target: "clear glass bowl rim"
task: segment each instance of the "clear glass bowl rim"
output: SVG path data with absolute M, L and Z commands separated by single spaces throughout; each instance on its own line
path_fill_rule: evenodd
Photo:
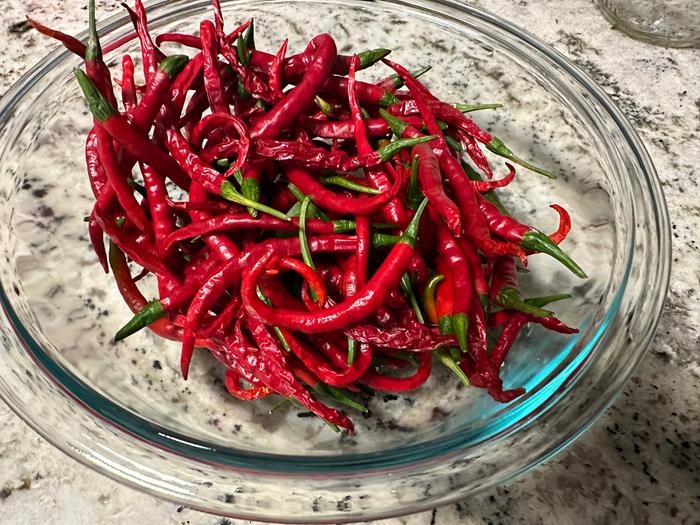
M 517 475 L 540 463 L 570 443 L 607 408 L 642 357 L 653 335 L 668 284 L 670 269 L 670 227 L 664 199 L 654 168 L 641 142 L 629 124 L 603 92 L 583 73 L 557 52 L 528 33 L 493 15 L 453 0 L 395 0 L 391 3 L 419 8 L 427 6 L 438 11 L 441 6 L 455 9 L 499 27 L 557 64 L 586 89 L 605 110 L 615 123 L 635 155 L 651 196 L 660 244 L 667 249 L 660 250 L 657 277 L 663 292 L 649 310 L 651 321 L 635 355 L 634 362 L 627 369 L 627 376 L 620 381 L 610 393 L 609 397 L 590 410 L 585 424 L 576 428 L 570 428 L 555 439 L 547 450 L 535 458 L 529 458 L 510 477 Z M 35 415 L 12 403 L 0 387 L 0 394 L 19 415 L 38 432 L 57 447 L 76 459 L 120 481 L 136 486 L 163 497 L 194 506 L 189 500 L 175 497 L 162 489 L 146 485 L 139 479 L 116 473 L 90 454 L 84 454 L 70 443 L 53 439 L 49 430 L 41 425 Z M 68 51 L 56 50 L 29 71 L 8 91 L 1 104 L 0 122 L 4 122 L 18 100 L 56 64 L 69 57 Z M 433 460 L 459 451 L 459 443 L 444 443 L 426 453 L 412 457 L 414 466 L 421 461 Z M 243 469 L 265 470 L 266 459 L 264 455 L 241 454 L 241 460 L 236 466 Z M 41 354 L 41 350 L 15 316 L 11 321 L 20 338 L 34 355 Z M 108 33 L 123 26 L 128 18 L 118 13 L 100 24 L 101 33 Z M 334 464 L 334 468 L 345 467 L 348 474 L 352 470 L 368 468 L 370 462 L 379 458 L 369 455 L 360 462 L 353 465 Z M 51 370 L 52 364 L 40 359 L 39 366 L 47 366 L 51 375 L 66 376 L 58 366 Z M 11 306 L 4 292 L 0 289 L 0 300 L 8 316 L 12 317 Z M 162 0 L 148 3 L 148 11 L 174 4 L 167 0 Z M 228 510 L 231 515 L 259 519 L 269 517 L 255 514 L 244 516 Z M 177 441 L 169 441 L 172 449 L 177 456 Z M 437 503 L 456 499 L 464 494 L 457 494 Z M 382 466 L 390 468 L 396 465 L 386 461 Z M 203 510 L 222 510 L 198 505 Z M 122 439 L 135 439 L 125 432 Z M 291 464 L 292 469 L 297 472 L 300 465 Z M 333 517 L 333 521 L 344 521 L 342 517 Z M 368 517 L 381 517 L 389 514 L 379 514 Z M 542 419 L 546 411 L 536 415 Z M 502 482 L 506 479 L 498 479 L 492 483 Z M 177 2 L 186 5 L 196 2 Z M 209 463 L 212 458 L 201 458 Z M 565 388 L 572 388 L 574 384 L 568 384 Z M 557 392 L 556 399 L 563 393 Z M 276 472 L 276 464 L 271 472 Z M 313 520 L 309 516 L 305 521 Z

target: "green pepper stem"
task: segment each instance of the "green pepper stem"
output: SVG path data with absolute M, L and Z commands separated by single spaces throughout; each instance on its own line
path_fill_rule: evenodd
M 399 241 L 409 245 L 413 248 L 415 248 L 418 235 L 421 217 L 428 203 L 428 199 L 424 198 L 420 204 L 414 215 L 403 234 L 401 236 Z
M 388 91 L 386 90 L 378 102 L 380 106 L 385 107 L 402 102 L 396 96 Z
M 369 412 L 368 408 L 362 405 L 350 397 L 341 390 L 325 383 L 319 382 L 314 389 L 318 394 L 324 395 L 341 404 L 348 407 L 363 413 Z
M 314 97 L 314 101 L 321 111 L 325 116 L 333 116 L 333 106 L 328 102 L 319 96 Z
M 438 319 L 438 326 L 439 332 L 443 335 L 449 335 L 454 334 L 454 330 L 453 323 L 451 315 L 446 315 Z
M 111 106 L 94 84 L 81 69 L 77 68 L 73 71 L 82 91 L 88 105 L 90 111 L 95 119 L 101 123 L 113 116 L 117 114 L 116 109 Z
M 85 54 L 85 60 L 86 62 L 90 61 L 95 62 L 102 59 L 102 52 L 96 27 L 96 17 L 95 0 L 89 0 L 88 5 L 88 39 Z
M 302 202 L 301 205 L 299 217 L 299 229 L 298 236 L 300 244 L 302 259 L 306 265 L 315 271 L 315 267 L 308 241 L 306 227 L 306 219 L 309 205 L 311 202 L 311 196 L 306 196 Z M 318 304 L 318 297 L 313 287 L 309 287 L 311 299 Z
M 165 316 L 165 312 L 159 300 L 155 300 L 150 302 L 141 310 L 125 325 L 115 334 L 114 339 L 115 342 L 120 341 L 142 329 Z
M 525 299 L 525 303 L 538 307 L 542 307 L 554 302 L 568 299 L 572 297 L 570 294 L 563 293 L 565 294 L 557 294 L 539 297 Z
M 380 233 L 373 233 L 371 236 L 372 247 L 380 249 L 395 245 L 396 244 L 401 241 L 401 237 L 393 235 Z
M 383 108 L 379 108 L 379 112 L 382 118 L 386 121 L 394 135 L 398 137 L 402 137 L 404 132 L 410 126 L 404 120 L 398 117 L 392 115 L 387 111 Z
M 399 89 L 404 86 L 405 82 L 401 76 L 397 74 L 392 74 L 390 77 L 394 89 Z M 425 66 L 410 72 L 411 76 L 414 78 L 418 78 L 424 74 L 431 70 L 432 66 Z
M 401 279 L 400 284 L 402 290 L 408 299 L 409 304 L 414 311 L 417 319 L 421 324 L 425 324 L 425 320 L 414 292 L 410 277 L 408 273 L 404 273 Z
M 259 181 L 253 178 L 243 178 L 240 184 L 241 190 L 241 194 L 246 198 L 256 203 L 260 201 L 261 191 Z M 254 218 L 258 217 L 258 210 L 248 206 L 248 213 Z
M 381 190 L 380 190 L 366 186 L 339 175 L 329 175 L 321 178 L 321 182 L 327 184 L 331 184 L 354 191 L 374 195 L 382 194 Z
M 311 201 L 308 208 L 308 218 L 318 218 L 325 221 L 330 221 L 329 217 L 323 212 Z M 298 200 L 299 204 L 303 201 L 306 196 L 301 190 L 292 183 L 288 183 L 288 188 L 295 198 Z
M 352 366 L 354 362 L 357 349 L 357 341 L 351 337 L 347 337 L 348 347 L 348 353 L 347 362 L 348 366 Z
M 452 320 L 454 331 L 456 337 L 461 351 L 466 352 L 468 351 L 467 340 L 467 332 L 469 321 L 467 314 L 462 312 L 454 314 L 453 313 Z
M 389 160 L 401 150 L 431 141 L 437 138 L 437 135 L 428 135 L 428 136 L 412 138 L 400 139 L 389 143 L 381 147 L 377 152 L 381 160 L 385 162 Z
M 471 386 L 469 379 L 461 368 L 445 348 L 441 348 L 433 352 L 442 364 L 455 373 L 462 383 L 467 387 Z
M 554 315 L 554 313 L 536 306 L 526 303 L 522 298 L 519 291 L 516 288 L 508 287 L 501 290 L 498 295 L 498 304 L 506 309 L 514 310 L 537 317 L 549 317 Z
M 502 140 L 494 136 L 491 141 L 485 144 L 488 150 L 502 157 L 506 158 L 519 165 L 544 176 L 552 179 L 556 178 L 552 173 L 536 166 L 518 157 L 504 144 Z
M 240 194 L 229 181 L 225 181 L 221 184 L 220 195 L 225 199 L 247 207 L 252 208 L 285 221 L 290 221 L 290 218 L 280 211 L 265 205 L 253 201 Z
M 460 112 L 465 113 L 480 110 L 493 109 L 497 109 L 503 107 L 503 104 L 497 103 L 473 104 L 465 104 L 457 103 L 452 105 Z
M 178 75 L 189 61 L 189 57 L 185 55 L 177 54 L 169 56 L 162 60 L 158 66 L 159 69 L 165 73 L 168 77 L 172 79 Z
M 391 49 L 381 48 L 376 48 L 378 49 L 366 50 L 362 52 L 357 55 L 359 59 L 360 65 L 360 69 L 364 69 L 373 65 L 391 53 Z
M 465 150 L 461 142 L 455 139 L 451 136 L 446 134 L 444 138 L 448 146 L 453 150 L 457 152 L 461 152 Z
M 586 274 L 577 263 L 556 244 L 545 234 L 536 230 L 530 230 L 524 235 L 520 245 L 524 248 L 549 255 L 554 258 L 562 264 L 578 277 L 583 279 L 588 278 Z

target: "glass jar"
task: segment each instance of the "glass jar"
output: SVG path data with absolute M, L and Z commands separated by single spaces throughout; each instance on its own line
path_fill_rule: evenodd
M 614 27 L 637 39 L 660 45 L 671 47 L 700 47 L 700 2 L 696 0 L 599 0 L 599 6 L 603 14 L 613 23 Z

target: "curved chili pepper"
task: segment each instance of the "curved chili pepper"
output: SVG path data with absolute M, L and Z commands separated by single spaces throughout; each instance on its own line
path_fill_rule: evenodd
M 223 293 L 239 277 L 240 272 L 235 260 L 231 259 L 212 275 L 208 279 L 194 296 L 187 311 L 186 320 L 183 333 L 181 356 L 181 372 L 184 379 L 188 377 L 189 368 L 195 345 L 195 339 L 196 329 L 205 313 L 209 310 Z
M 369 345 L 359 345 L 359 350 L 357 353 L 357 359 L 344 368 L 343 372 L 337 372 L 333 369 L 312 351 L 301 344 L 299 340 L 288 330 L 281 328 L 281 332 L 288 343 L 291 349 L 304 364 L 317 377 L 326 384 L 338 387 L 345 386 L 354 382 L 361 378 L 368 369 L 372 360 L 372 354 Z
M 566 209 L 556 204 L 554 204 L 549 206 L 559 214 L 560 220 L 558 230 L 549 236 L 550 240 L 555 244 L 559 244 L 565 240 L 571 229 L 571 219 Z
M 100 125 L 133 156 L 142 160 L 158 171 L 165 174 L 179 186 L 186 189 L 189 187 L 189 179 L 174 160 L 152 144 L 129 124 L 124 117 L 117 113 L 113 106 L 109 104 L 89 78 L 79 69 L 75 69 L 74 73 L 83 92 L 91 112 Z
M 341 329 L 360 321 L 372 314 L 384 301 L 389 292 L 397 285 L 407 268 L 415 246 L 417 233 L 421 215 L 427 203 L 427 199 L 422 204 L 401 238 L 369 281 L 366 286 L 362 287 L 352 299 L 313 313 L 302 313 L 268 307 L 261 302 L 255 294 L 256 283 L 274 252 L 269 252 L 253 265 L 244 276 L 241 291 L 244 306 L 249 314 L 270 324 L 307 333 L 314 333 Z
M 415 390 L 427 381 L 431 371 L 431 356 L 429 352 L 420 352 L 418 356 L 419 365 L 414 375 L 400 378 L 387 376 L 378 373 L 370 368 L 363 377 L 361 382 L 373 389 L 388 392 L 401 392 Z
M 79 40 L 72 36 L 46 26 L 26 15 L 26 20 L 29 25 L 40 33 L 44 35 L 59 41 L 63 44 L 65 48 L 82 58 L 85 56 L 86 45 Z
M 283 62 L 284 64 L 288 43 L 288 39 L 285 39 L 281 45 L 278 51 L 275 55 L 270 66 L 270 72 L 269 77 L 270 89 L 274 97 L 276 102 L 283 98 Z
M 218 53 L 218 46 L 216 34 L 216 29 L 211 21 L 205 20 L 200 23 L 200 37 L 202 45 L 203 67 L 203 75 L 205 90 L 212 111 L 218 113 L 229 113 L 230 111 L 228 104 L 225 99 L 224 89 L 218 67 L 217 59 Z
M 286 178 L 305 194 L 311 197 L 314 203 L 327 210 L 337 213 L 351 213 L 359 216 L 370 215 L 376 212 L 399 192 L 402 185 L 400 180 L 395 181 L 390 191 L 368 198 L 357 198 L 346 195 L 338 194 L 326 188 L 310 175 L 308 171 L 301 166 L 285 162 L 283 166 Z
M 231 370 L 227 370 L 225 377 L 225 385 L 227 390 L 232 396 L 245 401 L 255 400 L 268 395 L 272 393 L 272 390 L 266 386 L 256 386 L 246 389 L 241 388 L 240 381 L 240 376 Z
M 287 397 L 292 397 L 298 401 L 304 406 L 325 420 L 341 427 L 346 428 L 352 432 L 354 428 L 350 420 L 341 413 L 324 405 L 313 399 L 305 389 L 298 382 L 287 366 L 286 360 L 283 353 L 281 352 L 263 324 L 249 316 L 246 320 L 246 324 L 257 344 L 260 351 L 257 357 L 261 364 L 257 369 L 257 375 L 262 382 L 278 393 Z
M 536 306 L 527 304 L 523 299 L 518 289 L 515 263 L 513 259 L 508 257 L 501 257 L 496 260 L 493 275 L 490 294 L 492 303 L 496 304 L 506 309 L 512 309 L 524 313 L 538 317 L 549 317 L 553 313 Z
M 336 57 L 336 46 L 330 35 L 322 34 L 313 38 L 308 48 L 315 50 L 315 58 L 308 68 L 301 83 L 292 90 L 266 114 L 255 123 L 250 131 L 251 138 L 262 138 L 273 139 L 278 137 L 282 131 L 294 123 L 305 106 L 311 102 L 329 75 Z
M 155 73 L 158 63 L 164 59 L 164 55 L 156 46 L 151 38 L 147 28 L 147 23 L 146 12 L 141 0 L 135 0 L 135 10 L 132 10 L 127 4 L 122 4 L 127 11 L 134 26 L 140 42 L 144 73 L 147 83 Z
M 417 82 L 411 77 L 407 70 L 397 64 L 390 63 L 391 67 L 395 69 L 406 81 L 409 88 L 413 87 L 413 93 L 418 105 L 420 100 L 421 113 L 429 131 L 439 137 L 432 144 L 433 150 L 438 158 L 442 172 L 448 179 L 460 207 L 462 222 L 471 225 L 465 232 L 474 242 L 482 252 L 489 256 L 508 255 L 517 256 L 526 261 L 525 252 L 519 247 L 511 244 L 499 242 L 492 239 L 485 219 L 477 201 L 477 193 L 472 187 L 460 164 L 449 152 L 436 120 L 427 103 L 416 86 Z M 418 137 L 423 135 L 413 127 L 408 126 L 398 118 L 383 115 L 395 134 L 402 136 Z
M 550 255 L 562 264 L 578 277 L 583 278 L 587 277 L 584 271 L 568 255 L 543 233 L 520 223 L 508 215 L 501 213 L 493 203 L 479 196 L 479 206 L 487 220 L 490 229 L 501 237 L 517 243 L 523 248 Z
M 504 187 L 511 183 L 515 178 L 516 174 L 515 168 L 511 164 L 505 163 L 509 170 L 509 174 L 501 179 L 488 181 L 474 180 L 470 181 L 475 190 L 479 192 L 489 192 L 495 189 Z

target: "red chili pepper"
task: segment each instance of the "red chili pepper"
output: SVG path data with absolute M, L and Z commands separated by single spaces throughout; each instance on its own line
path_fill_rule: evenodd
M 443 282 L 439 284 L 436 290 L 436 311 L 439 329 L 442 334 L 449 334 L 454 333 L 454 329 L 452 321 L 452 314 L 454 301 L 451 269 L 443 257 L 436 257 L 437 271 L 444 276 Z
M 229 113 L 230 111 L 224 96 L 224 90 L 220 74 L 219 74 L 217 57 L 218 53 L 216 30 L 212 22 L 206 20 L 201 22 L 200 27 L 200 37 L 202 44 L 203 68 L 203 75 L 205 88 L 208 99 L 213 112 L 222 113 Z
M 383 348 L 400 349 L 406 349 L 413 352 L 429 352 L 441 347 L 455 344 L 455 337 L 442 335 L 437 331 L 417 322 L 411 326 L 398 326 L 391 328 L 379 328 L 371 325 L 359 324 L 345 330 L 345 334 L 360 342 Z
M 456 236 L 461 236 L 462 227 L 459 208 L 445 193 L 442 183 L 442 179 L 438 160 L 431 148 L 426 143 L 413 147 L 412 154 L 418 157 L 418 173 L 420 184 L 424 194 L 428 199 L 433 209 L 442 217 L 450 231 Z
M 471 306 L 473 284 L 471 280 L 471 273 L 467 259 L 457 242 L 444 225 L 440 224 L 437 226 L 438 250 L 451 270 L 451 283 L 453 291 L 452 321 L 454 332 L 462 352 L 468 351 L 467 339 L 469 319 L 469 313 Z
M 128 175 L 122 170 L 118 162 L 116 154 L 114 150 L 111 138 L 102 127 L 97 126 L 96 131 L 97 140 L 96 145 L 99 154 L 99 158 L 101 162 L 111 188 L 115 191 L 116 195 L 128 218 L 142 231 L 150 231 L 151 227 L 151 223 L 144 213 L 140 205 L 134 196 L 132 188 L 128 184 L 127 179 Z
M 304 364 L 311 372 L 323 382 L 332 386 L 341 387 L 345 386 L 354 382 L 361 378 L 368 369 L 372 360 L 372 353 L 369 345 L 360 345 L 357 357 L 351 366 L 344 364 L 342 372 L 336 372 L 314 352 L 305 346 L 287 329 L 279 328 L 285 340 L 293 352 Z
M 235 163 L 227 169 L 224 178 L 232 176 L 234 172 L 240 170 L 247 161 L 250 142 L 248 138 L 248 130 L 246 124 L 239 118 L 227 113 L 211 113 L 205 117 L 195 125 L 190 136 L 190 142 L 193 148 L 198 149 L 201 145 L 204 139 L 210 131 L 222 131 L 226 129 L 234 129 L 239 137 L 236 142 L 238 149 L 238 157 Z M 182 141 L 178 136 L 178 142 Z
M 422 352 L 417 354 L 417 356 L 419 362 L 418 367 L 414 375 L 400 378 L 383 375 L 371 369 L 367 370 L 361 381 L 372 389 L 388 392 L 401 392 L 415 390 L 427 381 L 431 371 L 431 362 L 432 358 L 430 352 Z
M 181 72 L 186 65 L 189 59 L 184 55 L 173 55 L 166 58 L 159 64 L 151 78 L 144 95 L 140 102 L 134 111 L 132 122 L 135 129 L 143 133 L 148 132 L 163 104 L 167 100 L 172 80 Z
M 283 82 L 282 78 L 283 72 L 283 65 L 288 44 L 288 39 L 285 39 L 273 60 L 270 67 L 270 73 L 269 77 L 270 89 L 274 97 L 274 101 L 276 102 L 283 98 Z
M 245 213 L 228 213 L 207 218 L 193 222 L 174 231 L 165 239 L 164 250 L 168 250 L 174 243 L 202 235 L 206 235 L 213 232 L 252 229 L 262 229 L 282 231 L 298 231 L 298 219 L 294 218 L 290 221 L 283 221 L 266 215 L 256 219 Z M 317 219 L 307 219 L 306 226 L 309 233 L 320 234 L 343 233 L 354 230 L 355 225 L 354 221 L 339 220 L 335 221 L 324 221 Z
M 218 299 L 235 281 L 241 274 L 235 259 L 231 259 L 222 265 L 202 286 L 193 298 L 188 309 L 183 333 L 181 357 L 181 371 L 183 378 L 187 379 L 190 364 L 194 349 L 196 331 L 203 316 L 215 303 Z
M 558 213 L 560 218 L 559 226 L 556 232 L 548 236 L 554 244 L 559 244 L 565 240 L 571 229 L 571 220 L 569 215 L 565 208 L 555 204 L 549 206 Z
M 122 4 L 128 13 L 134 26 L 140 42 L 144 73 L 147 82 L 149 82 L 152 76 L 155 74 L 158 63 L 165 58 L 162 52 L 154 44 L 148 31 L 146 12 L 141 0 L 135 0 L 135 10 L 132 10 L 127 4 Z
M 466 146 L 467 153 L 472 161 L 484 174 L 489 179 L 493 179 L 493 173 L 487 158 L 474 138 L 466 133 L 458 133 L 459 137 Z
M 482 252 L 489 256 L 507 255 L 514 255 L 526 260 L 524 251 L 519 247 L 509 244 L 496 241 L 491 238 L 486 221 L 478 205 L 477 196 L 459 162 L 452 156 L 439 128 L 437 121 L 430 109 L 427 102 L 422 96 L 418 84 L 403 67 L 384 60 L 405 79 L 421 110 L 421 114 L 430 132 L 438 136 L 438 139 L 431 144 L 439 160 L 441 170 L 448 180 L 459 204 L 463 224 L 470 224 L 465 232 L 474 242 Z M 394 118 L 385 113 L 381 114 L 388 121 L 389 125 L 396 128 L 394 133 L 399 133 L 403 136 L 417 137 L 422 135 L 419 131 Z
M 286 178 L 302 191 L 306 195 L 310 196 L 314 203 L 324 209 L 337 213 L 350 213 L 360 216 L 366 216 L 375 213 L 400 191 L 402 184 L 401 180 L 395 181 L 391 189 L 387 193 L 366 198 L 358 198 L 336 193 L 328 189 L 310 175 L 308 171 L 300 166 L 289 163 L 284 163 L 284 171 Z
M 535 229 L 520 223 L 508 215 L 501 213 L 496 205 L 479 195 L 479 206 L 487 221 L 491 230 L 499 236 L 512 242 L 516 242 L 523 248 L 547 254 L 559 261 L 578 277 L 583 278 L 587 277 L 585 273 L 568 255 L 544 234 Z
M 136 87 L 134 81 L 134 66 L 131 55 L 127 54 L 122 57 L 122 72 L 121 81 L 122 103 L 126 113 L 132 118 L 134 109 L 136 107 L 137 101 Z
M 110 72 L 103 60 L 102 51 L 97 33 L 95 15 L 95 0 L 89 0 L 88 5 L 88 18 L 89 22 L 88 35 L 88 40 L 84 55 L 87 77 L 93 82 L 97 89 L 106 99 L 112 107 L 116 107 L 117 104 L 112 85 Z
M 489 192 L 497 188 L 501 188 L 506 186 L 514 180 L 516 173 L 515 169 L 511 164 L 505 163 L 509 170 L 509 174 L 505 177 L 501 179 L 488 181 L 480 181 L 472 180 L 470 181 L 475 190 L 479 192 Z
M 463 253 L 466 257 L 468 261 L 471 275 L 473 280 L 473 285 L 484 312 L 489 312 L 489 296 L 490 292 L 488 282 L 483 267 L 481 263 L 481 259 L 473 243 L 465 238 L 459 238 L 458 242 Z
M 369 281 L 352 299 L 312 313 L 302 313 L 268 307 L 259 300 L 255 293 L 255 285 L 274 252 L 269 252 L 258 261 L 244 276 L 241 292 L 244 305 L 249 314 L 270 324 L 307 333 L 315 333 L 343 329 L 366 318 L 382 305 L 389 292 L 398 285 L 402 275 L 407 270 L 415 245 L 420 216 L 428 201 L 424 201 L 401 238 Z
M 331 121 L 301 116 L 299 120 L 300 125 L 311 134 L 318 137 L 327 138 L 349 139 L 354 137 L 354 122 L 350 120 Z M 387 137 L 390 133 L 390 129 L 384 118 L 372 118 L 364 120 L 367 133 L 370 137 Z M 417 127 L 422 126 L 422 119 L 419 117 L 408 117 L 404 120 L 410 125 Z
M 336 46 L 332 38 L 326 34 L 321 34 L 312 39 L 308 49 L 315 49 L 315 57 L 305 73 L 303 81 L 292 90 L 266 114 L 262 118 L 258 119 L 251 129 L 250 136 L 254 138 L 263 138 L 272 139 L 276 138 L 296 120 L 303 110 L 312 100 L 328 77 L 336 57 Z
M 268 395 L 272 393 L 272 390 L 266 386 L 256 386 L 246 389 L 241 388 L 240 381 L 240 376 L 231 370 L 227 370 L 225 377 L 225 385 L 227 390 L 232 396 L 245 401 L 255 400 Z
M 346 428 L 352 432 L 354 428 L 350 420 L 337 410 L 331 409 L 313 399 L 296 379 L 289 369 L 283 353 L 264 325 L 252 318 L 246 318 L 246 324 L 257 344 L 260 351 L 257 356 L 260 363 L 257 374 L 262 382 L 278 393 L 287 397 L 292 397 L 298 401 L 304 406 L 327 421 L 341 427 Z
M 151 216 L 153 223 L 153 232 L 157 250 L 161 254 L 165 253 L 166 248 L 165 243 L 168 236 L 174 229 L 173 217 L 168 202 L 168 195 L 165 183 L 165 178 L 146 164 L 141 164 L 140 168 L 142 173 L 147 193 L 147 199 Z
M 88 232 L 91 244 L 101 265 L 106 273 L 108 273 L 107 255 L 104 244 L 103 231 L 93 212 L 91 214 L 88 223 Z
M 480 129 L 476 123 L 471 119 L 462 114 L 459 110 L 450 105 L 440 101 L 431 96 L 420 82 L 416 80 L 413 89 L 417 89 L 422 98 L 427 98 L 426 103 L 436 118 L 472 137 L 480 142 L 487 143 L 491 142 L 493 138 L 490 134 Z M 408 100 L 392 106 L 389 109 L 392 114 L 399 115 L 409 115 L 413 113 L 423 113 L 418 102 L 418 98 L 413 91 L 414 100 Z M 385 59 L 384 62 L 394 69 L 399 64 L 395 64 Z M 405 81 L 406 75 L 396 70 Z M 411 74 L 404 69 L 409 76 Z
M 82 89 L 91 111 L 94 117 L 107 132 L 117 141 L 125 147 L 130 154 L 148 164 L 158 171 L 165 174 L 179 186 L 187 189 L 189 185 L 189 180 L 174 160 L 152 144 L 129 124 L 124 117 L 118 114 L 114 108 L 107 102 L 94 85 L 81 70 L 77 69 L 74 72 Z

